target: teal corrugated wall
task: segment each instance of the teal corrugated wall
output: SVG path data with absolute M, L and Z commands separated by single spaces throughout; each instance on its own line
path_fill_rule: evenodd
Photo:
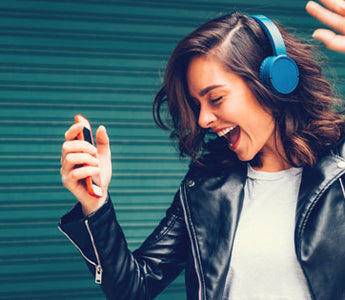
M 153 229 L 164 214 L 186 170 L 187 162 L 178 160 L 167 134 L 156 128 L 152 120 L 151 111 L 152 100 L 161 83 L 161 76 L 169 56 L 179 39 L 202 23 L 225 12 L 235 9 L 249 13 L 264 13 L 295 29 L 302 37 L 309 37 L 315 22 L 303 12 L 305 1 L 296 0 L 284 1 L 253 0 L 247 1 L 146 0 L 140 1 L 52 0 L 48 1 L 20 0 L 0 0 L 0 285 L 0 299 L 103 299 L 103 295 L 85 266 L 78 252 L 58 230 L 57 225 L 60 216 L 70 209 L 75 201 L 72 195 L 62 187 L 59 173 L 61 148 L 64 133 L 71 124 L 76 113 L 80 113 L 88 117 L 95 129 L 100 123 L 107 127 L 111 142 L 114 175 L 110 187 L 110 192 L 115 203 L 119 220 L 123 227 L 131 249 L 135 249 Z M 185 299 L 183 274 L 158 299 Z M 337 62 L 339 82 L 343 83 L 344 64 Z

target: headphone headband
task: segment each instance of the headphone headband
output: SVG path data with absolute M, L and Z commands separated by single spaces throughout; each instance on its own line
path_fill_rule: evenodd
M 281 34 L 275 24 L 270 19 L 263 15 L 252 15 L 249 17 L 251 17 L 257 21 L 261 26 L 261 27 L 269 38 L 271 46 L 272 46 L 273 53 L 275 56 L 282 55 L 286 55 L 286 51 L 285 44 L 281 35 Z

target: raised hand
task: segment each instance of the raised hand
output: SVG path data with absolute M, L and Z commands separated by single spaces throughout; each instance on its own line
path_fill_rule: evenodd
M 82 205 L 84 215 L 87 215 L 93 212 L 103 205 L 107 197 L 108 188 L 111 178 L 112 171 L 111 162 L 111 156 L 109 144 L 109 139 L 106 130 L 103 126 L 99 127 L 96 133 L 96 138 L 97 148 L 85 141 L 75 140 L 79 132 L 81 132 L 83 128 L 83 124 L 74 124 L 69 128 L 65 134 L 65 141 L 62 147 L 61 166 L 60 172 L 62 177 L 62 181 L 65 187 L 72 192 Z M 92 197 L 88 192 L 84 183 L 84 179 L 89 176 L 97 176 L 100 182 L 96 182 L 101 186 L 103 198 Z M 82 165 L 87 164 L 87 166 Z
M 345 54 L 345 0 L 319 0 L 325 6 L 323 6 L 313 1 L 309 1 L 306 6 L 306 9 L 308 13 L 329 27 L 337 32 L 327 29 L 318 29 L 314 31 L 313 36 L 316 39 L 322 42 L 331 50 L 337 51 Z

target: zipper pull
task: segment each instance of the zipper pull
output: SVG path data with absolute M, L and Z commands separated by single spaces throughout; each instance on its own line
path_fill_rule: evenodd
M 95 274 L 95 283 L 100 284 L 102 284 L 102 275 L 103 271 L 101 266 L 99 265 L 97 265 L 95 271 L 96 269 Z

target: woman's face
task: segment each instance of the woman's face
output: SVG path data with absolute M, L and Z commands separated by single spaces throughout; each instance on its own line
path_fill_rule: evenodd
M 275 157 L 278 157 L 274 141 L 275 129 L 275 121 L 271 114 L 262 108 L 243 79 L 239 76 L 222 68 L 221 64 L 215 59 L 207 57 L 194 57 L 190 63 L 187 72 L 187 82 L 190 95 L 200 108 L 198 122 L 201 128 L 209 128 L 219 136 L 224 136 L 227 140 L 230 149 L 235 152 L 241 161 L 250 161 L 260 150 L 263 156 L 271 156 L 273 152 Z

